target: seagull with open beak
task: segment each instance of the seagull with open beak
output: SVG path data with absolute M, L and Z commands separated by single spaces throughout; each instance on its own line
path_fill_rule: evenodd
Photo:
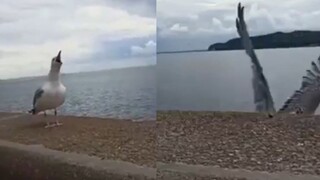
M 56 117 L 57 115 L 57 108 L 61 106 L 64 103 L 65 99 L 66 87 L 61 83 L 60 78 L 60 70 L 63 63 L 62 64 L 61 57 L 61 51 L 59 51 L 58 55 L 52 59 L 51 63 L 51 67 L 48 76 L 47 80 L 43 85 L 42 87 L 37 89 L 35 92 L 33 100 L 33 109 L 29 111 L 29 112 L 33 114 L 37 114 L 43 111 L 45 116 L 46 116 L 46 111 L 49 110 L 54 110 L 54 113 Z M 63 124 L 59 122 L 57 116 L 54 124 L 50 124 L 49 120 L 44 128 L 59 126 Z

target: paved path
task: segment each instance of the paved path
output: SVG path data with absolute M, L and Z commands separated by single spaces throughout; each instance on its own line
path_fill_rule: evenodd
M 129 179 L 138 179 L 136 180 L 145 179 L 155 179 L 156 173 L 155 168 L 152 168 L 140 166 L 127 162 L 110 160 L 102 160 L 97 157 L 89 156 L 85 154 L 72 153 L 64 152 L 48 149 L 40 145 L 25 145 L 2 140 L 0 140 L 0 152 L 3 157 L 0 163 L 0 171 L 2 176 L 9 178 L 18 178 L 15 176 L 20 175 L 20 177 L 35 179 L 41 178 L 56 179 L 61 179 L 61 180 L 73 178 L 86 179 L 99 179 L 111 178 L 116 180 Z M 15 172 L 12 174 L 7 174 L 13 171 Z
M 0 121 L 8 120 L 12 119 L 16 119 L 21 117 L 28 116 L 25 114 L 13 114 L 5 113 L 1 113 L 0 116 Z

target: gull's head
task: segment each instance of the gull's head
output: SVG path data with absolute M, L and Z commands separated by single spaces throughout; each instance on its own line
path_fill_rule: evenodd
M 58 54 L 58 55 L 53 58 L 52 57 L 51 68 L 55 68 L 60 69 L 61 65 L 62 65 L 61 56 L 61 49 Z

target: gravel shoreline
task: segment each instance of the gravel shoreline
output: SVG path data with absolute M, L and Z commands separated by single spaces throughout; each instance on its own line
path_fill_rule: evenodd
M 108 159 L 127 161 L 140 165 L 151 167 L 156 167 L 156 161 L 167 163 L 177 162 L 215 166 L 224 168 L 274 172 L 285 171 L 296 174 L 311 174 L 320 175 L 320 116 L 308 116 L 280 115 L 271 119 L 262 114 L 254 113 L 212 112 L 198 112 L 160 111 L 157 116 L 157 122 L 153 121 L 134 122 L 126 120 L 74 117 L 59 116 L 64 125 L 62 126 L 45 130 L 43 116 L 35 116 L 19 114 L 0 113 L 0 139 L 27 144 L 42 144 L 48 148 L 62 151 L 83 153 Z M 51 115 L 46 118 L 55 120 Z M 16 115 L 17 117 L 9 118 Z
M 310 116 L 280 115 L 270 119 L 265 114 L 252 113 L 230 112 L 198 112 L 160 111 L 157 115 L 157 160 L 164 163 L 177 162 L 192 164 L 212 165 L 224 168 L 242 169 L 273 172 L 286 171 L 296 174 L 313 174 L 320 175 L 320 116 Z
M 167 171 L 163 171 L 157 176 L 157 180 L 169 180 L 167 179 L 174 180 L 248 180 L 245 178 L 225 178 L 209 176 L 198 176 L 190 174 L 183 174 Z
M 46 129 L 44 128 L 45 124 L 44 117 L 40 115 L 36 116 L 22 114 L 0 113 L 0 139 L 26 144 L 41 144 L 48 148 L 61 151 L 82 153 L 106 159 L 127 161 L 139 165 L 151 167 L 155 167 L 156 155 L 155 157 L 156 145 L 156 121 L 149 121 L 135 122 L 127 120 L 106 119 L 85 117 L 76 117 L 58 116 L 59 120 L 63 123 L 63 126 Z M 54 121 L 54 116 L 46 116 L 52 121 Z M 10 118 L 10 116 L 17 116 L 19 117 Z

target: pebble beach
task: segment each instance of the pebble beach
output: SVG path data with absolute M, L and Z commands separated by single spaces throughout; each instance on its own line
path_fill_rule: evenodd
M 286 115 L 280 115 L 270 118 L 263 114 L 253 113 L 231 112 L 219 112 L 159 111 L 157 117 L 158 161 L 166 163 L 179 162 L 189 164 L 198 164 L 233 169 L 242 169 L 255 171 L 278 172 L 287 172 L 295 174 L 307 174 L 320 175 L 320 116 Z

